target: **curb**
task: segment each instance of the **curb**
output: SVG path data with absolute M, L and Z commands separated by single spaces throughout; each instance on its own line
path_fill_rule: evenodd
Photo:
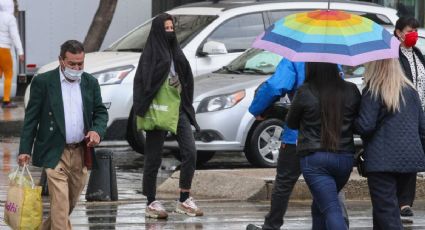
M 250 169 L 248 170 L 196 170 L 192 185 L 191 193 L 195 196 L 205 197 L 219 199 L 225 199 L 246 200 L 255 199 L 262 200 L 267 199 L 268 194 L 272 192 L 267 185 L 272 180 L 272 173 L 276 171 L 273 169 Z M 176 171 L 157 188 L 158 192 L 165 193 L 174 193 L 178 192 L 180 171 Z
M 273 188 L 274 178 L 276 169 L 244 169 L 242 170 L 200 170 L 196 171 L 192 185 L 191 193 L 195 196 L 199 196 L 218 199 L 229 199 L 255 201 L 262 200 L 270 200 Z M 370 200 L 370 197 L 366 178 L 360 177 L 354 168 L 349 180 L 343 189 L 346 200 Z M 290 199 L 293 200 L 309 200 L 312 198 L 307 185 L 301 175 L 295 186 Z M 158 192 L 165 193 L 176 193 L 179 189 L 179 177 L 180 173 L 178 170 L 158 187 Z M 421 200 L 425 200 L 425 177 L 417 177 L 416 199 Z

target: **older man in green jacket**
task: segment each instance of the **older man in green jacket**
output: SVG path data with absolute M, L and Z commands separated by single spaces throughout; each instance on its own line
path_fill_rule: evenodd
M 32 153 L 32 164 L 46 169 L 47 179 L 51 204 L 50 216 L 43 224 L 43 229 L 71 229 L 69 216 L 76 204 L 86 182 L 87 176 L 87 169 L 84 165 L 84 152 L 87 146 L 94 147 L 100 142 L 105 133 L 108 116 L 107 111 L 102 102 L 99 84 L 95 78 L 87 73 L 83 72 L 84 64 L 84 47 L 79 41 L 69 40 L 62 45 L 59 58 L 60 66 L 54 70 L 38 75 L 32 82 L 29 101 L 25 113 L 25 118 L 20 143 L 18 162 L 22 165 L 29 162 Z

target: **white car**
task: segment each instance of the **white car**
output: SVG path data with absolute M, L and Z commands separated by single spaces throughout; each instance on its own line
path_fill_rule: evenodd
M 276 20 L 293 13 L 318 9 L 328 9 L 328 0 L 313 1 L 309 0 L 299 1 L 291 1 L 283 0 L 263 2 L 251 0 L 239 1 L 234 1 L 223 1 L 216 4 L 208 1 L 190 4 L 170 10 L 168 13 L 175 16 L 177 37 L 187 58 L 190 63 L 195 76 L 211 72 L 220 68 L 239 56 L 242 52 L 249 48 L 256 36 L 260 34 Z M 86 54 L 85 63 L 85 71 L 94 75 L 99 80 L 103 101 L 109 111 L 109 119 L 106 139 L 121 139 L 126 138 L 133 149 L 139 152 L 143 151 L 144 138 L 142 133 L 135 131 L 135 120 L 132 114 L 133 80 L 137 64 L 150 30 L 151 19 L 133 30 L 103 51 Z M 353 1 L 332 1 L 330 5 L 331 9 L 343 10 L 369 18 L 383 25 L 394 25 L 397 19 L 396 10 L 380 6 L 376 4 Z M 38 73 L 44 72 L 57 67 L 59 62 L 55 61 L 41 68 Z M 243 149 L 245 142 L 241 136 L 239 145 Z M 25 101 L 28 102 L 28 89 L 25 96 Z

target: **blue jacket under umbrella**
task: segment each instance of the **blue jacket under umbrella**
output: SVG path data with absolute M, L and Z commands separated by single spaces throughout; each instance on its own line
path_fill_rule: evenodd
M 261 115 L 269 106 L 281 97 L 287 94 L 294 94 L 297 89 L 302 85 L 305 79 L 305 62 L 292 62 L 286 59 L 282 59 L 277 67 L 275 72 L 265 83 L 261 85 L 256 94 L 249 108 L 249 112 L 255 116 Z M 281 142 L 288 144 L 296 144 L 298 134 L 297 130 L 290 129 L 284 124 L 284 130 L 281 136 Z

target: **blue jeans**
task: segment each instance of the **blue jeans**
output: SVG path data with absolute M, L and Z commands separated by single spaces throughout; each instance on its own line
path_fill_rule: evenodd
M 312 210 L 313 230 L 343 230 L 348 228 L 342 214 L 342 210 L 339 202 L 338 201 L 338 193 L 344 186 L 348 180 L 353 167 L 354 158 L 352 153 L 316 152 L 301 158 L 301 170 L 305 180 L 313 196 Z

